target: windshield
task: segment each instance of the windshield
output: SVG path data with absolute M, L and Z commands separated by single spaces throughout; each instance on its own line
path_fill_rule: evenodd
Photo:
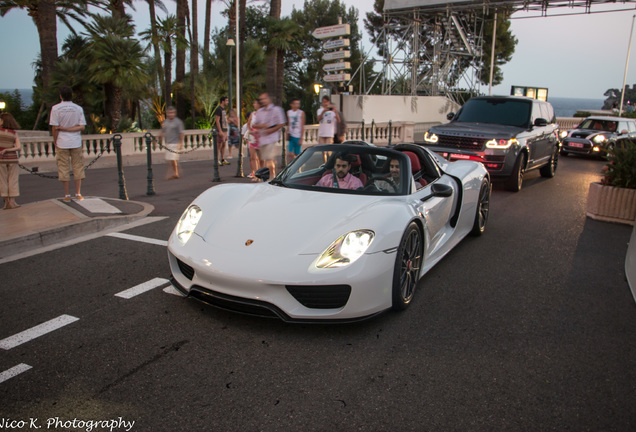
M 293 188 L 321 191 L 329 193 L 347 193 L 367 195 L 403 195 L 410 192 L 412 180 L 409 158 L 402 153 L 394 150 L 369 146 L 357 145 L 337 144 L 339 145 L 321 145 L 308 148 L 283 170 L 271 183 Z
M 617 130 L 617 122 L 615 121 L 599 119 L 592 119 L 588 118 L 581 123 L 578 128 L 581 129 L 586 129 L 604 131 L 608 131 L 613 132 Z
M 509 99 L 490 98 L 484 99 L 471 99 L 467 101 L 453 121 L 479 123 L 489 123 L 526 128 L 530 123 L 530 118 L 532 105 L 529 101 Z

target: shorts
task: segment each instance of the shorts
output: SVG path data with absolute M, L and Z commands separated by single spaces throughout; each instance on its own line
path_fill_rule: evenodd
M 60 181 L 70 181 L 70 171 L 72 167 L 73 175 L 75 180 L 80 180 L 85 178 L 84 167 L 83 147 L 68 149 L 60 148 L 56 147 L 56 160 L 58 168 L 58 176 Z
M 262 161 L 263 160 L 274 160 L 276 156 L 276 148 L 277 148 L 276 144 L 272 143 L 272 144 L 261 145 L 259 148 Z
M 301 151 L 300 138 L 298 137 L 294 137 L 290 136 L 289 138 L 288 145 L 288 152 L 292 153 L 296 155 L 299 155 Z
M 165 153 L 165 160 L 173 161 L 178 161 L 181 154 L 177 153 L 173 153 L 179 150 L 178 149 L 179 144 L 177 143 L 169 143 L 171 144 L 166 143 L 165 145 L 164 143 Z

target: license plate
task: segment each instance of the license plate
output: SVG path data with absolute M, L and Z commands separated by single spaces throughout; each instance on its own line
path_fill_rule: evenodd
M 459 154 L 451 154 L 451 159 L 460 160 L 470 160 L 470 156 L 469 155 Z
M 569 144 L 570 147 L 581 148 L 585 147 L 583 143 L 571 142 Z

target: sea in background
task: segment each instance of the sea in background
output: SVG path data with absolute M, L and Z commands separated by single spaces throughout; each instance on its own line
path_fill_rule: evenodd
M 588 110 L 601 110 L 604 103 L 604 99 L 573 98 L 555 97 L 549 97 L 548 101 L 552 104 L 557 117 L 573 117 L 573 116 L 577 110 L 585 111 Z M 18 89 L 21 95 L 23 103 L 27 108 L 32 102 L 33 89 Z M 12 93 L 15 89 L 4 89 L 0 88 L 0 93 Z

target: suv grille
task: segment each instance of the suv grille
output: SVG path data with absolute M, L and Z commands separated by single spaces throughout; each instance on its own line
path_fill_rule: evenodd
M 460 136 L 440 135 L 438 133 L 438 141 L 436 144 L 437 146 L 454 148 L 470 150 L 474 150 L 478 151 L 483 149 L 486 139 L 484 138 L 477 138 Z

